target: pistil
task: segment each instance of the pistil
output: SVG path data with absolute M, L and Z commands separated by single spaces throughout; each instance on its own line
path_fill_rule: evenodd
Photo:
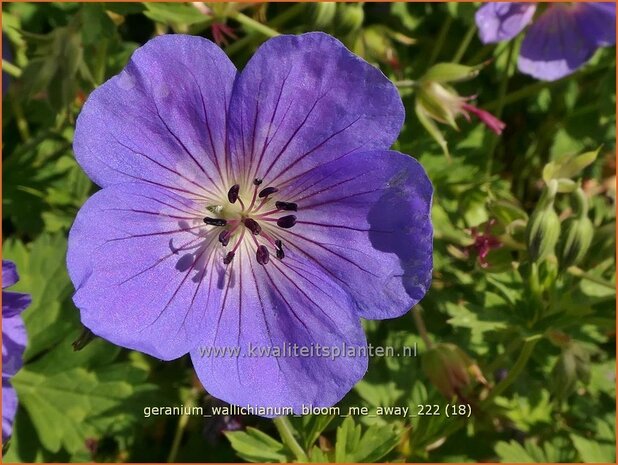
M 224 257 L 223 262 L 226 266 L 232 262 L 247 230 L 251 233 L 251 237 L 255 245 L 256 259 L 259 264 L 264 265 L 270 262 L 271 248 L 277 258 L 281 261 L 285 256 L 282 241 L 273 236 L 263 228 L 260 222 L 276 223 L 279 228 L 286 229 L 294 227 L 297 219 L 296 215 L 286 215 L 279 217 L 273 216 L 285 212 L 298 212 L 298 203 L 275 200 L 273 209 L 264 208 L 265 212 L 260 210 L 274 200 L 270 197 L 280 191 L 277 187 L 271 186 L 259 189 L 263 181 L 257 177 L 253 182 L 254 187 L 251 202 L 248 208 L 244 204 L 240 195 L 241 187 L 238 183 L 230 187 L 227 194 L 227 199 L 230 204 L 240 203 L 240 210 L 227 210 L 222 206 L 220 210 L 212 212 L 228 218 L 222 218 L 204 217 L 204 223 L 211 226 L 225 227 L 226 228 L 218 233 L 218 240 L 224 248 L 228 246 L 237 229 L 241 226 L 242 230 L 233 247 Z M 258 198 L 262 200 L 256 205 Z

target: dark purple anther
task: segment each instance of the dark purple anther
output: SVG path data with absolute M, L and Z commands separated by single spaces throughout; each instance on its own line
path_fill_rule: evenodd
M 280 210 L 291 211 L 297 211 L 297 205 L 296 203 L 288 202 L 277 201 L 275 204 L 276 208 Z
M 260 225 L 254 220 L 250 218 L 246 218 L 244 221 L 245 226 L 255 235 L 259 235 L 261 233 L 262 229 Z
M 228 194 L 228 198 L 229 202 L 233 204 L 238 200 L 239 192 L 240 187 L 239 184 L 235 184 L 229 189 Z
M 296 224 L 296 218 L 298 218 L 294 215 L 290 215 L 279 218 L 277 221 L 277 225 L 282 228 L 286 229 L 291 228 Z
M 258 178 L 256 178 L 253 180 L 253 184 L 256 186 L 258 186 L 262 184 L 263 180 Z
M 224 265 L 228 265 L 233 259 L 235 255 L 235 253 L 233 252 L 228 252 L 223 260 Z
M 264 265 L 266 265 L 269 261 L 269 252 L 266 246 L 262 245 L 259 245 L 256 252 L 256 257 L 259 264 Z
M 276 255 L 278 259 L 283 259 L 285 256 L 283 249 L 282 241 L 281 240 L 277 240 L 275 241 L 276 249 Z
M 203 221 L 208 225 L 217 226 L 225 226 L 228 222 L 224 219 L 215 218 L 205 217 Z
M 231 235 L 229 231 L 225 230 L 221 232 L 218 237 L 219 242 L 224 246 L 227 246 L 229 242 Z
M 278 189 L 274 187 L 268 187 L 261 190 L 258 195 L 259 198 L 264 198 L 274 193 L 278 192 Z

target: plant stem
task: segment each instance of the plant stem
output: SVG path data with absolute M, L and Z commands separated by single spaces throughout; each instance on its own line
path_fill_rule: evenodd
M 553 81 L 549 82 L 543 81 L 538 81 L 536 83 L 526 86 L 503 97 L 502 101 L 502 105 L 506 105 L 522 99 L 532 95 L 536 95 L 541 90 L 547 87 L 550 87 L 563 81 Z M 500 99 L 489 102 L 483 107 L 488 110 L 492 110 L 500 106 Z
M 615 285 L 600 278 L 598 278 L 585 272 L 585 271 L 576 266 L 572 266 L 567 269 L 567 272 L 573 276 L 588 280 L 597 284 L 605 287 L 612 290 L 615 290 Z
M 539 81 L 519 89 L 518 90 L 506 95 L 503 100 L 503 105 L 505 106 L 514 102 L 525 98 L 532 95 L 536 96 L 538 92 L 545 88 L 549 88 L 554 86 L 563 84 L 577 76 L 588 75 L 601 71 L 605 71 L 607 67 L 605 64 L 600 66 L 585 68 L 585 69 L 556 81 Z M 488 110 L 493 110 L 499 107 L 500 103 L 500 98 L 484 105 L 484 108 Z
M 484 373 L 492 373 L 502 365 L 505 360 L 517 347 L 522 341 L 518 338 L 514 338 L 506 347 L 503 353 L 499 355 L 490 362 L 484 369 Z
M 520 353 L 515 363 L 505 378 L 492 389 L 487 398 L 484 399 L 481 403 L 481 407 L 485 407 L 494 399 L 507 389 L 517 378 L 523 370 L 529 359 L 537 342 L 542 338 L 542 335 L 534 335 L 525 339 Z
M 305 4 L 301 3 L 297 3 L 280 14 L 268 22 L 271 27 L 280 27 L 292 19 L 306 8 Z M 255 39 L 258 34 L 251 32 L 249 34 L 226 47 L 225 50 L 228 55 L 231 55 L 242 49 L 251 43 Z
M 16 78 L 20 78 L 22 74 L 22 70 L 20 68 L 4 59 L 2 59 L 2 70 L 11 76 Z
M 463 57 L 472 39 L 476 33 L 477 29 L 476 24 L 473 22 L 463 39 L 452 60 L 453 63 L 459 63 Z
M 230 18 L 235 20 L 250 30 L 260 33 L 268 37 L 275 37 L 281 34 L 280 33 L 266 25 L 261 23 L 242 13 L 238 12 L 233 12 L 235 13 L 230 14 Z
M 185 412 L 190 412 L 195 405 L 199 394 L 198 389 L 192 388 L 188 397 L 188 398 L 185 402 L 185 409 L 183 414 L 180 418 L 176 429 L 171 448 L 167 461 L 169 463 L 175 463 L 179 450 L 181 441 L 185 430 L 189 420 L 190 415 Z
M 293 429 L 287 417 L 281 416 L 273 419 L 273 422 L 278 431 L 283 442 L 292 452 L 296 457 L 298 461 L 307 462 L 308 460 L 307 454 L 296 440 L 293 434 Z
M 505 104 L 505 97 L 507 92 L 509 79 L 510 77 L 515 46 L 515 41 L 511 41 L 508 47 L 508 52 L 504 75 L 500 87 L 497 107 L 495 111 L 495 116 L 500 120 Z M 493 135 L 490 147 L 488 151 L 488 157 L 486 169 L 487 176 L 491 175 L 493 163 L 494 154 L 500 139 L 500 136 Z
M 97 86 L 103 83 L 104 79 L 105 79 L 106 65 L 108 46 L 108 39 L 103 39 L 97 51 L 96 61 L 94 73 L 94 78 Z
M 412 88 L 417 86 L 417 81 L 408 79 L 406 80 L 396 81 L 395 83 L 396 87 L 401 88 Z
M 412 315 L 416 325 L 418 332 L 425 344 L 427 349 L 431 349 L 433 347 L 433 343 L 429 337 L 421 313 L 421 309 L 419 305 L 412 308 Z
M 443 47 L 447 35 L 451 25 L 454 19 L 448 14 L 447 17 L 441 29 L 437 38 L 430 57 L 428 64 L 428 66 L 432 65 L 437 59 Z
M 31 136 L 27 119 L 26 118 L 21 103 L 17 97 L 13 93 L 9 93 L 9 98 L 11 102 L 11 108 L 14 114 L 18 131 L 20 134 L 21 139 L 25 142 L 29 140 Z

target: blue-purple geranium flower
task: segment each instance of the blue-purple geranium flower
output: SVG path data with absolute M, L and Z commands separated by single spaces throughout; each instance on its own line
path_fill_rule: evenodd
M 20 314 L 31 302 L 31 297 L 27 294 L 5 291 L 7 287 L 13 286 L 19 279 L 14 263 L 3 259 L 2 264 L 2 385 L 2 439 L 3 443 L 11 436 L 13 424 L 18 404 L 17 395 L 11 383 L 11 379 L 22 366 L 23 362 L 22 358 L 27 340 L 26 330 Z
M 599 47 L 615 45 L 616 15 L 616 3 L 590 2 L 586 3 L 562 4 L 558 3 L 549 5 L 534 21 L 527 31 L 522 43 L 517 66 L 521 72 L 542 80 L 552 81 L 570 74 L 585 64 Z M 503 2 L 490 2 L 481 6 L 476 14 L 476 23 L 479 29 L 479 35 L 483 43 L 493 43 L 511 39 L 521 32 L 532 20 L 537 9 L 536 3 Z
M 2 37 L 2 59 L 8 61 L 12 61 L 12 56 L 10 48 L 10 44 L 7 36 L 3 32 Z M 6 72 L 2 71 L 2 93 L 3 95 L 8 91 L 10 77 Z
M 218 46 L 203 38 L 180 35 L 158 36 L 136 51 L 124 71 L 94 91 L 85 104 L 77 122 L 74 148 L 78 161 L 94 182 L 103 187 L 81 208 L 69 236 L 68 266 L 83 323 L 98 335 L 118 344 L 168 360 L 190 353 L 198 375 L 210 394 L 233 404 L 300 408 L 302 404 L 333 405 L 366 373 L 367 357 L 357 349 L 367 346 L 359 318 L 384 319 L 402 315 L 424 295 L 430 283 L 432 266 L 431 185 L 421 165 L 409 156 L 388 150 L 401 129 L 405 113 L 397 89 L 381 72 L 347 50 L 339 41 L 321 32 L 297 36 L 279 36 L 264 43 L 240 73 Z M 251 347 L 284 351 L 295 344 L 306 356 L 259 356 Z M 317 346 L 345 351 L 339 357 L 315 355 Z M 240 348 L 240 354 L 205 352 L 211 348 Z

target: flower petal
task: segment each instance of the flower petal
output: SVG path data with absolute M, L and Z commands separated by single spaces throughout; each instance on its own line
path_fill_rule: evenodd
M 10 377 L 16 374 L 23 364 L 22 356 L 27 342 L 27 333 L 21 316 L 14 316 L 12 317 L 3 317 L 2 322 L 2 369 L 3 377 Z
M 16 269 L 16 265 L 12 262 L 8 260 L 2 260 L 2 288 L 4 289 L 12 286 L 19 281 L 19 276 Z
M 8 38 L 3 31 L 2 36 L 2 59 L 12 63 L 12 55 L 10 47 L 10 43 Z M 2 70 L 2 95 L 4 96 L 8 90 L 10 82 L 10 78 L 9 74 Z
M 290 407 L 300 414 L 302 405 L 331 406 L 343 397 L 366 372 L 367 358 L 359 348 L 366 349 L 366 339 L 349 297 L 321 271 L 303 259 L 290 254 L 280 261 L 275 259 L 263 266 L 256 263 L 249 244 L 230 265 L 220 311 L 208 316 L 207 330 L 199 347 L 190 352 L 196 371 L 206 390 L 213 396 L 233 404 L 275 408 Z M 341 356 L 308 355 L 319 346 L 332 351 L 347 347 Z M 292 350 L 295 344 L 298 351 L 296 356 L 284 353 L 266 355 L 258 351 Z M 217 348 L 220 352 L 207 352 L 210 348 Z M 357 351 L 350 356 L 350 347 Z M 308 352 L 300 352 L 302 346 Z
M 79 212 L 69 235 L 67 263 L 70 276 L 77 290 L 73 300 L 81 312 L 82 322 L 96 334 L 119 345 L 141 351 L 163 359 L 172 359 L 187 353 L 195 344 L 195 340 L 201 331 L 205 312 L 219 303 L 219 273 L 222 269 L 217 252 L 217 231 L 204 225 L 200 204 L 183 198 L 161 188 L 139 183 L 127 183 L 107 187 L 90 198 Z
M 430 213 L 433 188 L 422 166 L 414 159 L 401 153 L 389 151 L 377 151 L 349 155 L 314 169 L 291 181 L 280 191 L 281 197 L 298 204 L 297 221 L 295 228 L 281 233 L 285 247 L 307 257 L 352 296 L 359 315 L 371 319 L 392 318 L 404 314 L 423 297 L 430 285 L 432 268 L 432 229 Z
M 309 33 L 296 36 L 286 35 L 270 39 L 262 45 L 248 63 L 236 82 L 230 104 L 229 124 L 229 144 L 232 157 L 245 178 L 236 181 L 250 182 L 254 177 L 263 178 L 265 185 L 275 185 L 280 175 L 297 173 L 335 159 L 347 153 L 377 148 L 386 149 L 395 141 L 403 123 L 404 111 L 401 99 L 395 86 L 377 69 L 347 50 L 339 41 L 324 33 Z
M 117 183 L 138 180 L 180 188 L 191 186 L 203 195 L 210 194 L 225 176 L 225 149 L 226 115 L 236 70 L 223 51 L 211 42 L 199 37 L 180 35 L 167 35 L 155 38 L 136 51 L 124 71 L 109 80 L 92 93 L 85 104 L 77 121 L 74 148 L 78 162 L 94 182 L 103 187 Z
M 13 292 L 3 291 L 2 294 L 2 317 L 5 318 L 11 317 L 19 314 L 29 306 L 32 300 L 29 294 Z
M 18 399 L 15 390 L 12 386 L 9 378 L 3 378 L 2 383 L 2 442 L 5 443 L 12 434 L 13 425 L 18 405 Z
M 616 3 L 594 2 L 589 3 L 576 3 L 573 7 L 576 21 L 580 31 L 587 39 L 591 43 L 599 47 L 614 45 L 616 42 Z
M 583 65 L 593 54 L 597 46 L 589 42 L 583 34 L 579 31 L 573 10 L 566 6 L 553 4 L 549 7 L 535 22 L 529 29 L 522 43 L 518 64 L 519 71 L 541 80 L 553 81 L 570 74 Z
M 476 24 L 479 30 L 479 36 L 481 41 L 486 44 L 508 40 L 520 33 L 531 20 L 536 10 L 536 4 L 532 3 L 504 2 L 490 2 L 482 5 L 476 12 L 475 17 Z

